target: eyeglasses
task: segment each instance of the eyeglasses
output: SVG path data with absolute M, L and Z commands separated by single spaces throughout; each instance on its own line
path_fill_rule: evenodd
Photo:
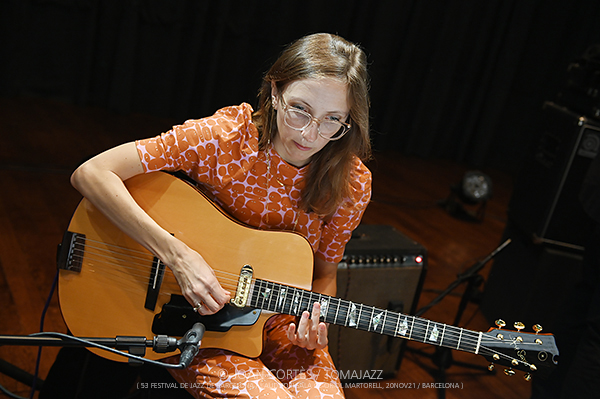
M 289 127 L 295 130 L 304 131 L 314 122 L 316 123 L 318 135 L 327 140 L 337 140 L 343 137 L 349 130 L 351 128 L 350 124 L 340 121 L 334 116 L 327 116 L 324 120 L 320 120 L 314 117 L 309 113 L 293 107 L 289 107 L 282 96 L 280 96 L 284 112 L 284 123 Z

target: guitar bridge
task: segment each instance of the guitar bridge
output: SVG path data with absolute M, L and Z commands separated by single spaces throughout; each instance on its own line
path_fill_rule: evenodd
M 234 298 L 232 298 L 231 303 L 236 306 L 241 308 L 246 306 L 250 290 L 253 275 L 253 271 L 252 266 L 246 265 L 242 267 L 239 278 L 237 289 Z
M 61 244 L 59 244 L 57 254 L 57 265 L 58 269 L 67 270 L 79 273 L 82 267 L 83 254 L 86 242 L 86 236 L 82 234 L 66 231 L 63 237 Z

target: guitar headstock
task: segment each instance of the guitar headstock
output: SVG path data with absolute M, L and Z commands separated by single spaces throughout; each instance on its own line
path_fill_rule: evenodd
M 558 363 L 558 353 L 553 334 L 541 334 L 542 327 L 536 324 L 533 328 L 534 334 L 521 331 L 525 326 L 518 321 L 514 325 L 517 331 L 502 329 L 506 324 L 503 320 L 496 320 L 497 328 L 493 328 L 483 334 L 479 353 L 491 362 L 488 368 L 492 370 L 496 364 L 507 366 L 504 372 L 510 376 L 516 374 L 515 369 L 526 373 L 524 378 L 529 381 L 533 376 L 545 378 Z

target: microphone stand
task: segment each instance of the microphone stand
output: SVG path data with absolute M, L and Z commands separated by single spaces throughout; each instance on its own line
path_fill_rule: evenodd
M 27 335 L 0 335 L 0 346 L 8 345 L 17 346 L 89 347 L 93 347 L 103 349 L 120 354 L 128 358 L 129 364 L 134 365 L 140 365 L 146 362 L 171 368 L 187 368 L 198 352 L 205 328 L 202 323 L 197 322 L 180 340 L 164 335 L 159 335 L 151 339 L 141 336 L 117 336 L 113 338 L 88 338 L 76 337 L 61 333 L 43 332 Z M 33 386 L 34 376 L 1 359 L 0 360 L 0 371 L 22 383 Z M 163 363 L 143 358 L 146 352 L 146 348 L 150 348 L 157 353 L 168 353 L 179 349 L 181 353 L 180 363 L 176 365 Z
M 483 277 L 477 273 L 493 258 L 509 244 L 512 240 L 508 239 L 482 260 L 475 263 L 464 272 L 458 275 L 456 280 L 451 283 L 446 289 L 427 305 L 422 308 L 415 313 L 417 317 L 422 315 L 428 310 L 439 302 L 459 285 L 467 281 L 467 285 L 461 299 L 453 324 L 453 326 L 458 326 L 467 305 L 472 299 L 483 281 Z M 472 364 L 453 360 L 452 355 L 452 349 L 443 347 L 436 347 L 435 352 L 430 354 L 417 350 L 410 350 L 430 358 L 439 369 L 435 372 L 430 370 L 430 373 L 438 380 L 435 382 L 446 383 L 446 371 L 453 363 L 461 366 L 479 370 L 488 370 L 487 368 Z M 438 398 L 445 398 L 445 387 L 438 388 Z

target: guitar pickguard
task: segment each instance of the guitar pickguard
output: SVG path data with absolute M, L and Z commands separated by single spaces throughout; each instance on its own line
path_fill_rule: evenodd
M 161 312 L 155 315 L 152 325 L 152 333 L 159 335 L 182 336 L 197 322 L 201 322 L 205 327 L 207 331 L 226 332 L 235 326 L 249 326 L 255 324 L 261 314 L 261 310 L 249 307 L 239 308 L 231 305 L 227 305 L 214 315 L 205 316 L 199 315 L 181 295 L 171 295 L 171 300 L 163 306 Z

